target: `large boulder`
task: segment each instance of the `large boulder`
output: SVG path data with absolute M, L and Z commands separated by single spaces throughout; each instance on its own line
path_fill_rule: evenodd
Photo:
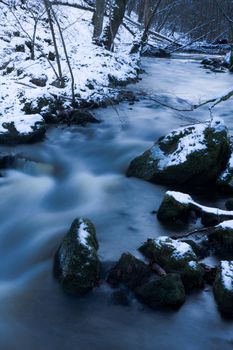
M 137 177 L 149 181 L 162 184 L 193 185 L 206 185 L 215 184 L 219 175 L 226 165 L 230 155 L 230 142 L 227 129 L 222 119 L 216 117 L 211 121 L 192 125 L 174 130 L 164 137 L 160 138 L 150 149 L 132 161 L 126 175 Z
M 179 275 L 177 274 L 168 274 L 168 275 L 161 277 L 156 276 L 151 280 L 135 289 L 135 294 L 138 299 L 152 308 L 164 307 L 171 308 L 175 308 L 179 307 L 184 303 L 186 298 L 185 291 L 183 284 Z
M 180 275 L 186 289 L 189 290 L 195 288 L 199 288 L 203 286 L 203 282 L 204 272 L 203 268 L 199 265 L 197 261 L 197 257 L 192 248 L 189 244 L 176 240 L 170 238 L 165 236 L 163 236 L 156 239 L 149 239 L 138 249 L 142 254 L 151 261 L 157 263 L 168 273 L 177 273 Z
M 33 115 L 9 116 L 0 118 L 0 144 L 9 144 L 11 145 L 23 143 L 32 143 L 40 141 L 44 138 L 46 130 L 44 125 L 44 121 L 41 115 L 37 114 L 31 114 Z
M 124 285 L 131 289 L 135 289 L 138 286 L 145 282 L 149 278 L 151 274 L 151 270 L 148 265 L 147 265 L 142 261 L 138 259 L 129 253 L 124 253 L 116 264 L 109 273 L 107 280 L 110 284 L 115 285 L 119 284 L 119 283 Z
M 233 261 L 221 261 L 215 281 L 214 286 L 214 295 L 220 311 L 225 315 L 229 317 L 233 318 Z
M 54 267 L 55 275 L 63 288 L 66 292 L 77 295 L 83 295 L 92 289 L 97 283 L 99 279 L 100 269 L 100 262 L 97 254 L 98 246 L 98 241 L 97 241 L 95 228 L 91 221 L 87 219 L 75 219 L 56 253 Z

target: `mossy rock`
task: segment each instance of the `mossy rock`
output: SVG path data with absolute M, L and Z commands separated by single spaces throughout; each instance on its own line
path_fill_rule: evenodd
M 107 280 L 110 284 L 115 285 L 122 284 L 133 290 L 138 286 L 146 281 L 150 277 L 151 273 L 149 266 L 129 253 L 124 253 L 116 264 L 109 273 Z
M 182 239 L 182 242 L 184 242 L 190 245 L 192 248 L 194 252 L 199 259 L 202 259 L 209 255 L 209 250 L 207 245 L 203 245 L 203 243 L 200 243 L 195 241 L 191 239 Z
M 218 270 L 214 284 L 214 295 L 220 311 L 223 315 L 233 318 L 233 261 L 221 261 L 220 266 Z
M 194 288 L 199 288 L 203 286 L 204 280 L 203 281 L 204 272 L 203 268 L 199 265 L 197 261 L 197 257 L 190 245 L 184 242 L 177 241 L 172 239 L 168 237 L 160 237 L 157 239 L 149 239 L 138 249 L 142 254 L 150 260 L 157 263 L 168 273 L 177 273 L 180 275 L 186 289 L 186 290 L 190 290 Z
M 161 307 L 170 308 L 174 309 L 180 307 L 184 303 L 186 298 L 184 286 L 182 282 L 179 274 L 170 274 L 160 277 L 156 276 L 151 280 L 136 289 L 135 292 L 136 297 L 143 303 L 147 304 L 150 308 L 156 309 Z
M 222 254 L 229 252 L 229 253 L 233 253 L 233 220 L 229 220 L 231 221 L 226 221 L 214 227 L 211 232 L 208 236 L 209 241 L 213 244 L 219 253 Z
M 63 288 L 66 292 L 77 295 L 84 295 L 96 285 L 99 279 L 100 271 L 100 261 L 97 253 L 98 247 L 98 241 L 97 241 L 95 228 L 91 221 L 87 219 L 75 219 L 56 253 L 54 267 L 55 275 Z
M 230 142 L 227 130 L 224 124 L 220 119 L 216 118 L 212 122 L 193 125 L 175 130 L 158 140 L 153 147 L 132 161 L 127 172 L 127 176 L 134 176 L 149 181 L 161 184 L 170 184 L 190 186 L 194 185 L 203 186 L 208 186 L 212 184 L 216 184 L 217 178 L 226 165 L 230 155 Z
M 178 201 L 172 196 L 167 193 L 166 193 L 157 213 L 157 215 L 158 219 L 165 222 L 181 220 L 186 220 L 188 217 L 190 210 L 190 204 L 188 203 L 183 203 L 179 201 Z

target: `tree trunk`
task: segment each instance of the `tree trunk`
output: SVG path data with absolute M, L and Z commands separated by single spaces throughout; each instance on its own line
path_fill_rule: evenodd
M 142 49 L 147 42 L 148 40 L 149 31 L 155 15 L 159 7 L 162 0 L 158 0 L 158 1 L 154 8 L 152 12 L 150 9 L 149 16 L 146 21 L 147 22 L 144 28 L 144 30 L 142 30 L 141 35 L 139 39 L 135 41 L 131 49 L 130 54 L 132 54 L 141 53 Z
M 114 41 L 115 38 L 117 34 L 119 28 L 123 21 L 124 15 L 125 15 L 126 7 L 128 0 L 115 0 L 112 9 L 110 13 L 109 23 L 107 25 L 104 30 L 102 38 L 102 42 L 104 46 L 107 50 L 109 50 L 113 51 Z
M 103 27 L 104 14 L 105 6 L 105 0 L 96 0 L 96 5 L 95 12 L 93 18 L 94 31 L 93 34 L 93 42 L 98 42 L 99 39 L 102 33 Z
M 55 33 L 52 16 L 51 13 L 51 5 L 49 0 L 43 0 L 45 8 L 48 18 L 48 20 L 52 37 L 54 47 L 55 51 L 56 58 L 58 70 L 58 74 L 59 78 L 58 86 L 62 88 L 64 87 L 64 82 L 62 74 L 62 70 L 61 65 L 60 56 L 57 44 Z
M 145 0 L 139 0 L 138 7 L 138 22 L 141 23 L 143 22 L 144 12 Z

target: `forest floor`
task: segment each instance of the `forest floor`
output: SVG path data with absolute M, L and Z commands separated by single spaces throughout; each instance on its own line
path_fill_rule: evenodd
M 71 104 L 71 78 L 58 30 L 56 34 L 58 41 L 58 47 L 61 59 L 62 72 L 65 80 L 65 88 L 55 87 L 57 67 L 54 52 L 54 48 L 46 19 L 44 14 L 38 24 L 36 35 L 35 60 L 31 59 L 30 45 L 35 23 L 33 16 L 26 15 L 22 9 L 18 8 L 12 12 L 1 3 L 0 8 L 0 78 L 1 91 L 0 102 L 0 116 L 17 116 L 25 114 L 45 113 L 48 106 L 40 101 L 61 99 L 64 108 L 69 108 Z M 92 39 L 93 27 L 91 23 L 92 13 L 58 5 L 55 9 L 61 25 L 75 81 L 75 96 L 78 104 L 86 103 L 100 105 L 107 99 L 117 99 L 117 93 L 113 86 L 117 83 L 123 84 L 137 79 L 139 69 L 137 57 L 131 57 L 128 53 L 132 37 L 123 28 L 117 40 L 114 54 L 93 44 Z

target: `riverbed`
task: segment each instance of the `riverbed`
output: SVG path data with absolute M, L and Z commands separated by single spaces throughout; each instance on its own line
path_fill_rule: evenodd
M 153 311 L 132 299 L 130 306 L 116 305 L 112 299 L 112 290 L 104 282 L 85 298 L 76 298 L 65 295 L 54 278 L 52 271 L 54 254 L 74 218 L 83 216 L 90 218 L 96 226 L 100 247 L 99 254 L 105 265 L 109 265 L 127 251 L 139 256 L 137 249 L 147 238 L 162 235 L 169 235 L 186 230 L 191 227 L 166 227 L 159 223 L 154 212 L 159 206 L 167 188 L 124 176 L 130 160 L 152 145 L 155 140 L 174 128 L 194 122 L 207 120 L 210 116 L 207 105 L 193 112 L 181 112 L 165 107 L 151 99 L 152 95 L 170 106 L 188 106 L 183 100 L 197 102 L 220 94 L 232 86 L 232 75 L 228 73 L 215 73 L 200 67 L 200 56 L 185 55 L 167 59 L 143 58 L 142 66 L 145 71 L 140 82 L 126 88 L 139 96 L 139 101 L 132 105 L 127 102 L 94 111 L 101 124 L 84 127 L 51 127 L 44 142 L 30 146 L 5 147 L 33 160 L 21 164 L 15 169 L 8 170 L 0 180 L 0 199 L 1 203 L 0 220 L 0 350 L 7 350 L 67 350 L 155 350 L 227 350 L 233 348 L 233 323 L 222 319 L 216 308 L 211 288 L 207 286 L 203 291 L 189 295 L 183 307 L 175 312 Z M 233 135 L 233 106 L 231 100 L 215 108 L 214 115 L 222 117 Z M 212 193 L 197 196 L 202 203 L 224 207 L 224 199 Z

